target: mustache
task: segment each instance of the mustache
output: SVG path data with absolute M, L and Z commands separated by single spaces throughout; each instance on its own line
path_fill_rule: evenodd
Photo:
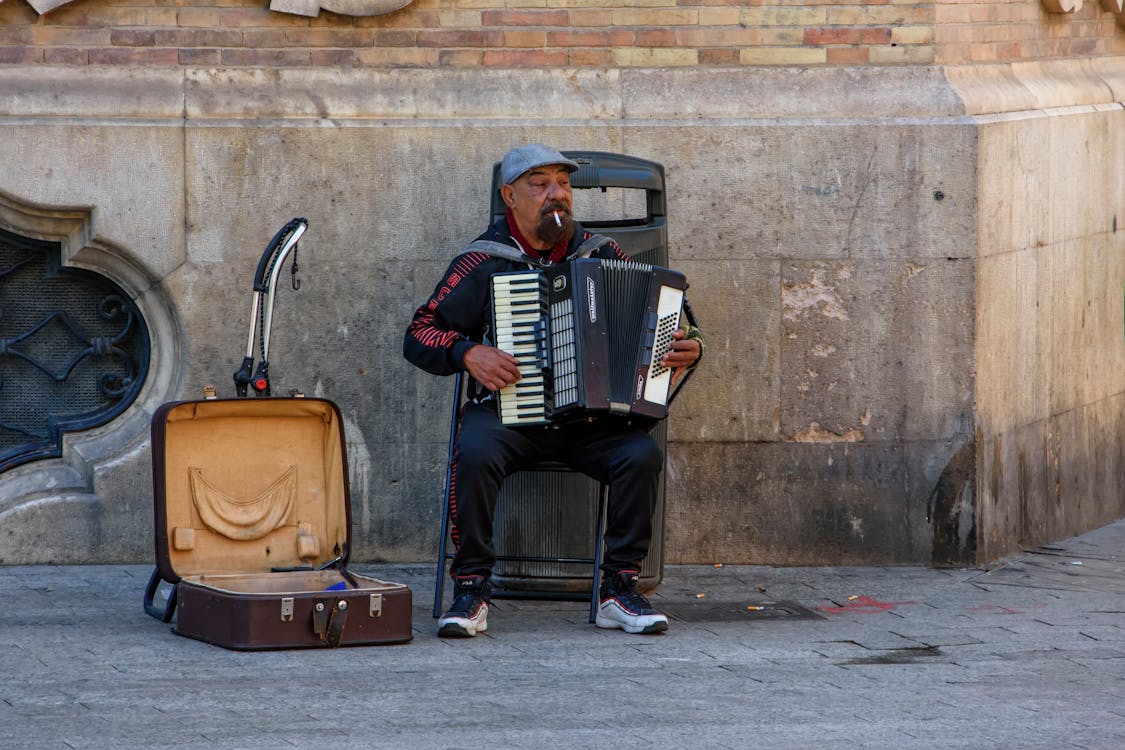
M 562 216 L 569 216 L 571 212 L 569 208 L 565 203 L 558 202 L 545 205 L 541 212 L 542 217 L 550 216 L 556 211 Z

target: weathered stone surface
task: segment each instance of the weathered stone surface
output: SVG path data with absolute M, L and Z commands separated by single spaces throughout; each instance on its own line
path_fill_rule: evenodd
M 154 278 L 161 278 L 184 260 L 184 178 L 181 155 L 183 151 L 182 131 L 162 124 L 146 127 L 116 127 L 104 124 L 51 122 L 4 123 L 4 137 L 0 139 L 0 164 L 4 164 L 2 191 L 24 203 L 44 207 L 97 207 L 91 217 L 90 238 L 110 244 L 137 258 Z
M 795 119 L 782 124 L 761 122 L 716 123 L 715 127 L 626 132 L 629 146 L 650 152 L 648 157 L 663 161 L 668 168 L 670 229 L 670 243 L 678 258 L 874 258 L 973 257 L 975 226 L 975 137 L 970 129 L 946 120 L 940 125 L 894 122 L 836 124 L 827 128 L 814 121 Z
M 981 172 L 994 176 L 981 187 L 981 256 L 977 271 L 977 399 L 980 559 L 988 559 L 1011 549 L 1063 536 L 1125 513 L 1119 490 L 1125 469 L 1121 461 L 1119 431 L 1123 337 L 1120 280 L 1125 272 L 1125 236 L 1117 227 L 1124 193 L 1120 174 L 1122 129 L 1125 109 L 1088 105 L 1046 115 L 983 118 L 980 134 Z
M 767 67 L 751 71 L 734 69 L 621 70 L 625 115 L 630 118 L 804 118 L 808 117 L 843 118 L 886 118 L 947 117 L 959 115 L 964 111 L 960 100 L 949 88 L 940 69 L 920 66 L 850 67 Z
M 782 440 L 800 442 L 921 441 L 939 436 L 969 436 L 972 431 L 972 393 L 973 272 L 970 259 L 932 259 L 881 261 L 864 259 L 845 261 L 785 263 L 782 272 L 782 306 L 780 431 Z
M 128 66 L 83 66 L 79 67 L 29 66 L 5 66 L 0 76 L 0 115 L 28 118 L 41 117 L 69 124 L 74 117 L 125 117 L 179 119 L 184 113 L 184 74 L 179 70 Z M 16 123 L 5 123 L 6 130 Z
M 688 297 L 707 339 L 705 359 L 676 398 L 671 410 L 669 438 L 674 441 L 697 442 L 755 442 L 776 440 L 778 433 L 779 374 L 780 354 L 779 345 L 780 315 L 778 306 L 779 262 L 771 260 L 745 260 L 679 261 L 673 252 L 672 265 L 686 274 L 690 284 Z
M 1121 101 L 1120 87 L 1125 69 L 1121 58 L 1108 57 L 1091 60 L 1083 59 L 1021 62 L 1004 64 L 948 66 L 943 69 L 944 75 L 956 92 L 966 114 L 989 116 L 999 113 L 1009 113 Z
M 927 502 L 943 466 L 957 446 L 949 443 L 866 443 L 792 444 L 774 443 L 677 443 L 672 447 L 669 464 L 668 547 L 677 551 L 677 559 L 699 564 L 724 562 L 736 558 L 777 565 L 808 564 L 845 564 L 849 560 L 874 564 L 930 561 L 931 541 L 926 520 Z
M 708 358 L 677 402 L 670 422 L 667 561 L 721 557 L 731 561 L 930 561 L 936 534 L 926 513 L 938 486 L 947 531 L 975 517 L 981 558 L 1102 522 L 1117 509 L 1121 451 L 1116 422 L 1125 371 L 1120 282 L 1125 273 L 1125 180 L 1119 61 L 1031 68 L 721 71 L 525 71 L 207 70 L 172 73 L 132 69 L 0 68 L 0 192 L 38 210 L 89 209 L 89 232 L 69 255 L 74 263 L 112 271 L 157 323 L 150 380 L 136 406 L 106 433 L 71 440 L 65 458 L 9 472 L 0 480 L 0 559 L 113 561 L 148 555 L 150 495 L 145 437 L 148 415 L 165 399 L 197 396 L 208 382 L 226 396 L 246 346 L 252 272 L 272 233 L 295 215 L 310 221 L 299 255 L 301 290 L 282 273 L 270 351 L 276 394 L 295 388 L 337 400 L 346 415 L 359 558 L 415 561 L 433 556 L 449 419 L 450 381 L 419 373 L 401 358 L 402 329 L 450 259 L 487 221 L 489 169 L 508 147 L 526 141 L 626 153 L 663 162 L 668 174 L 670 261 L 691 279 L 690 299 L 708 335 Z M 974 445 L 975 508 L 953 510 L 961 450 Z
M 1125 451 L 1121 443 L 1123 397 L 1119 395 L 993 435 L 978 455 L 981 529 L 979 553 L 982 559 L 994 559 L 1001 550 L 1033 545 L 1045 539 L 1059 539 L 1073 533 L 1073 529 L 1099 525 L 1125 514 L 1125 503 L 1119 490 L 1125 478 Z
M 327 121 L 323 125 L 344 126 L 349 118 L 384 118 L 393 120 L 435 118 L 430 127 L 455 127 L 464 134 L 475 118 L 516 117 L 512 125 L 566 120 L 572 118 L 615 121 L 621 118 L 620 74 L 616 71 L 581 70 L 565 71 L 524 70 L 516 77 L 506 70 L 429 70 L 357 71 L 330 69 L 249 70 L 235 68 L 187 70 L 184 84 L 184 109 L 188 118 L 242 118 L 253 117 L 285 119 L 316 118 Z

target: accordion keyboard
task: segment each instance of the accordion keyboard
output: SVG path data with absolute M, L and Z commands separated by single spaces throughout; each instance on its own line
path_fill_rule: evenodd
M 547 309 L 548 299 L 545 280 L 539 272 L 527 271 L 492 275 L 493 304 L 493 327 L 496 347 L 518 358 L 521 380 L 498 391 L 501 418 L 504 424 L 524 425 L 547 422 L 548 404 L 550 400 Z

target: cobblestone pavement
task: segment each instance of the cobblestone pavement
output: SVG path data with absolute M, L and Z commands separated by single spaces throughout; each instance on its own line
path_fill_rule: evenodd
M 414 641 L 405 645 L 263 652 L 236 652 L 175 635 L 140 607 L 149 566 L 0 567 L 0 749 L 76 748 L 660 748 L 1079 748 L 1121 750 L 1125 742 L 1125 520 L 1084 535 L 1014 556 L 983 569 L 942 570 L 916 567 L 812 568 L 669 566 L 651 600 L 672 615 L 672 629 L 662 636 L 633 636 L 588 625 L 583 603 L 502 600 L 491 611 L 488 632 L 470 640 L 438 640 L 430 611 L 433 586 L 430 566 L 362 565 L 356 571 L 411 585 L 414 593 Z

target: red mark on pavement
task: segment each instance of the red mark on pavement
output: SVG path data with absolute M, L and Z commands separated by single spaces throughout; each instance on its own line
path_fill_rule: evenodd
M 828 613 L 858 613 L 871 614 L 888 612 L 901 605 L 911 605 L 917 603 L 913 601 L 883 602 L 866 596 L 856 596 L 845 605 L 841 606 L 820 606 L 815 609 Z

